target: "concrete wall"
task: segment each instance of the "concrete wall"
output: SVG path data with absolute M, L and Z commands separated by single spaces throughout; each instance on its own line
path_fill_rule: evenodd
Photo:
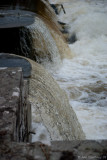
M 24 142 L 29 141 L 29 134 L 31 122 L 31 117 L 30 104 L 27 100 L 28 92 L 28 85 L 26 81 L 24 81 L 21 68 L 0 68 L 0 140 L 11 141 Z

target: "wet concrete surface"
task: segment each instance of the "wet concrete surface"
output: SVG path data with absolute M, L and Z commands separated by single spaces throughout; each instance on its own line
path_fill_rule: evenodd
M 0 53 L 0 67 L 10 67 L 8 68 L 21 67 L 22 69 L 24 78 L 29 78 L 31 75 L 31 64 L 25 59 L 17 56 L 6 54 L 2 53 L 4 54 Z
M 34 21 L 35 13 L 29 11 L 19 10 L 21 9 L 13 10 L 4 10 L 0 9 L 0 28 L 8 28 L 17 27 L 26 26 L 32 24 Z
M 19 27 L 26 26 L 32 24 L 34 21 L 35 13 L 36 12 L 32 11 L 31 3 L 32 5 L 32 0 L 26 0 L 28 1 L 22 0 L 15 0 L 17 1 L 11 0 L 1 0 L 0 3 L 0 28 L 4 28 Z M 35 4 L 36 6 L 36 3 Z

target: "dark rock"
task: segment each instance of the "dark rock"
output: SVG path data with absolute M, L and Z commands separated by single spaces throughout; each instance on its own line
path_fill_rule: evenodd
M 64 34 L 68 34 L 70 32 L 65 28 L 60 31 Z
M 57 22 L 61 25 L 62 29 L 61 32 L 63 33 L 65 38 L 67 42 L 67 43 L 71 44 L 76 42 L 77 40 L 76 33 L 74 33 L 70 34 L 69 30 L 69 26 L 65 23 L 59 21 Z
M 66 23 L 59 21 L 57 22 L 61 25 L 66 25 Z
M 57 15 L 61 12 L 62 9 L 65 15 L 66 14 L 65 10 L 62 4 L 50 4 L 51 6 L 54 10 Z
M 59 14 L 58 11 L 58 9 L 56 5 L 55 4 L 51 4 L 51 6 L 54 10 L 57 15 Z
M 75 33 L 73 33 L 68 39 L 68 43 L 71 44 L 76 42 L 77 40 L 77 38 Z
M 66 23 L 59 21 L 58 22 L 60 25 L 62 29 L 63 30 L 59 30 L 63 33 L 69 33 L 68 29 L 69 27 Z
M 65 151 L 64 152 L 63 150 L 62 155 L 60 159 L 61 160 L 75 160 L 75 155 L 74 157 L 73 152 Z

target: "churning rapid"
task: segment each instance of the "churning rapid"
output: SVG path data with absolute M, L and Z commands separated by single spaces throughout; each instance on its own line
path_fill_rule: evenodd
M 54 3 L 63 4 L 64 9 L 66 14 L 64 14 L 63 10 L 60 10 L 60 6 L 57 5 L 60 12 L 58 16 L 58 20 L 63 23 L 61 24 L 66 24 L 64 32 L 68 35 L 64 35 L 71 44 L 67 45 L 63 40 L 63 36 L 59 33 L 57 29 L 57 23 L 53 17 L 48 20 L 44 18 L 48 16 L 47 8 L 42 11 L 47 15 L 43 17 L 40 15 L 35 17 L 35 23 L 31 25 L 26 27 L 27 31 L 29 30 L 31 34 L 31 41 L 33 45 L 31 52 L 35 60 L 43 64 L 48 71 L 49 71 L 61 87 L 57 86 L 57 83 L 46 73 L 45 75 L 45 70 L 38 67 L 38 72 L 36 66 L 32 77 L 30 93 L 31 97 L 31 102 L 33 107 L 32 111 L 33 128 L 36 132 L 35 137 L 33 137 L 33 141 L 39 138 L 42 133 L 46 137 L 48 130 L 50 135 L 46 139 L 57 140 L 72 140 L 72 133 L 76 134 L 75 135 L 74 139 L 94 139 L 107 139 L 107 17 L 106 19 L 107 11 L 107 0 L 55 0 Z M 60 87 L 65 90 L 68 95 L 69 103 L 68 103 L 65 94 L 63 97 L 63 92 Z M 21 46 L 27 48 L 26 42 L 24 37 L 23 42 Z M 56 16 L 52 10 L 52 17 Z M 44 130 L 44 126 L 45 126 L 47 130 L 45 134 Z M 53 3 L 53 0 L 50 0 L 50 3 Z M 72 107 L 68 106 L 70 102 L 70 104 Z M 76 119 L 75 113 L 76 113 L 77 117 Z M 84 136 L 83 131 L 86 135 Z M 41 130 L 37 128 L 42 128 Z M 81 123 L 82 129 L 80 126 Z
M 74 55 L 73 59 L 63 59 L 62 64 L 58 70 L 52 73 L 54 77 L 62 88 L 66 91 L 69 97 L 69 101 L 75 111 L 85 133 L 87 139 L 107 139 L 107 1 L 105 0 L 55 0 L 54 3 L 62 3 L 65 9 L 66 13 L 64 15 L 63 10 L 58 16 L 60 21 L 68 24 L 67 29 L 71 36 L 75 34 L 77 41 L 74 43 L 69 45 Z M 52 3 L 54 2 L 52 0 L 49 1 Z

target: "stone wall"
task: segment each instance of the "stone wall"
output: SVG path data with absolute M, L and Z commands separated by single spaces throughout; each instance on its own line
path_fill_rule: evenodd
M 27 81 L 23 79 L 22 70 L 21 68 L 0 68 L 0 140 L 6 139 L 4 140 L 7 141 L 11 141 L 24 142 L 29 141 L 29 133 L 31 121 L 31 114 L 30 107 L 31 107 L 28 101 L 27 100 L 28 92 L 28 88 Z
M 38 142 L 34 143 L 14 143 L 16 142 L 4 143 L 0 144 L 0 160 L 107 160 L 107 141 L 98 142 L 94 141 L 68 141 L 70 142 L 64 141 L 61 142 L 55 141 L 53 142 L 52 142 L 51 146 L 49 146 L 42 144 Z

